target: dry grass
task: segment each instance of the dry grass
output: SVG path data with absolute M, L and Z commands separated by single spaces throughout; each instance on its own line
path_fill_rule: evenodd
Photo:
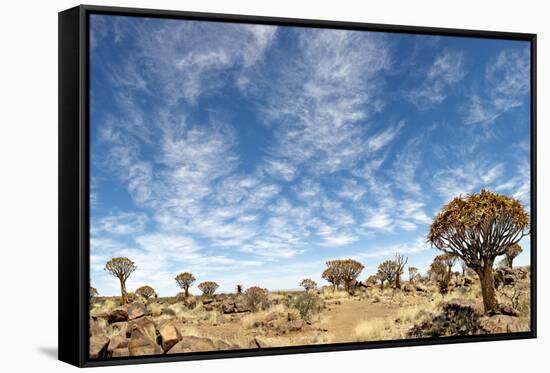
M 355 328 L 355 337 L 356 341 L 367 341 L 390 340 L 407 338 L 407 333 L 414 324 L 417 323 L 435 311 L 437 307 L 433 301 L 425 305 L 416 305 L 407 307 L 399 310 L 396 316 L 381 318 L 375 318 L 360 321 Z

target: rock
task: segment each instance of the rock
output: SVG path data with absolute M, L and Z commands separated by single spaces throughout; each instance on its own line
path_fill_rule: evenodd
M 403 291 L 407 293 L 410 293 L 415 291 L 415 289 L 411 284 L 407 283 L 403 285 Z
M 241 313 L 242 312 L 250 312 L 251 310 L 244 299 L 237 299 L 234 304 L 235 306 L 235 312 Z
M 416 284 L 415 285 L 415 290 L 419 292 L 427 293 L 428 292 L 428 288 L 422 284 L 418 283 Z
M 212 351 L 216 350 L 216 347 L 211 339 L 202 337 L 188 336 L 183 336 L 179 342 L 174 345 L 171 349 L 166 352 L 167 354 L 182 353 L 193 352 L 208 351 Z
M 161 344 L 164 351 L 170 350 L 175 344 L 179 342 L 181 336 L 177 328 L 171 323 L 169 322 L 162 325 L 159 329 L 159 334 L 161 338 Z
M 145 304 L 140 302 L 133 302 L 125 307 L 128 316 L 128 320 L 134 320 L 142 317 L 146 315 L 147 313 L 147 308 Z
M 123 335 L 118 335 L 111 337 L 110 340 L 108 347 L 108 352 L 113 353 L 115 349 L 123 348 L 127 348 L 128 346 L 128 339 Z
M 136 332 L 138 332 L 152 340 L 155 341 L 157 336 L 156 329 L 156 324 L 153 320 L 148 317 L 144 317 L 130 322 L 128 324 L 126 332 L 127 337 L 131 338 Z
M 163 353 L 162 348 L 157 343 L 157 336 L 156 325 L 152 320 L 147 317 L 144 317 L 129 323 L 128 326 L 127 334 L 130 333 L 130 339 L 128 344 L 129 354 L 131 356 L 154 355 Z
M 501 308 L 501 313 L 504 315 L 512 316 L 516 317 L 520 316 L 520 312 L 508 306 L 505 306 Z
M 107 320 L 109 324 L 111 324 L 117 322 L 123 322 L 128 321 L 128 314 L 126 310 L 121 308 L 119 308 L 112 310 L 107 316 Z
M 300 320 L 296 320 L 288 322 L 288 330 L 292 332 L 295 331 L 299 331 L 301 330 L 303 326 L 303 322 Z
M 472 277 L 468 276 L 464 276 L 463 279 L 463 283 L 465 287 L 467 287 L 473 285 L 475 281 Z
M 221 304 L 221 311 L 224 313 L 231 313 L 235 312 L 235 303 L 232 299 L 228 298 L 226 299 L 224 299 Z
M 473 301 L 457 299 L 455 299 L 442 303 L 441 306 L 444 312 L 455 315 L 467 315 L 482 316 L 484 311 L 482 305 L 477 303 Z
M 105 357 L 109 343 L 109 338 L 105 336 L 94 336 L 90 338 L 89 355 L 90 359 L 96 359 Z
M 195 297 L 193 296 L 189 296 L 187 297 L 182 299 L 182 303 L 189 309 L 193 309 L 196 307 L 197 303 L 197 301 Z
M 118 348 L 112 351 L 111 357 L 126 357 L 130 356 L 128 347 L 123 347 L 125 348 Z
M 518 332 L 523 331 L 521 324 L 518 318 L 513 316 L 505 315 L 497 315 L 493 316 L 486 316 L 481 318 L 479 322 L 482 332 L 488 334 L 503 333 L 507 333 Z
M 253 341 L 257 348 L 263 348 L 270 347 L 270 345 L 266 339 L 262 337 L 258 336 L 256 336 Z
M 516 281 L 514 275 L 505 275 L 503 279 L 503 284 L 506 285 L 513 285 Z
M 213 298 L 206 298 L 202 300 L 203 305 L 206 305 L 211 304 L 215 301 L 214 300 Z

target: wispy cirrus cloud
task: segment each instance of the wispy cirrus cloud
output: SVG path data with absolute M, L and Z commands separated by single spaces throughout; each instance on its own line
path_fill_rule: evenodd
M 491 125 L 502 115 L 524 104 L 524 99 L 530 88 L 530 66 L 529 49 L 526 48 L 521 51 L 515 50 L 505 50 L 500 52 L 495 59 L 487 64 L 482 94 L 473 94 L 471 97 L 465 123 L 470 124 Z
M 408 96 L 409 100 L 415 104 L 419 108 L 423 110 L 427 109 L 434 105 L 439 104 L 445 100 L 449 94 L 451 87 L 462 80 L 466 76 L 466 71 L 464 65 L 464 55 L 460 52 L 447 50 L 437 56 L 428 70 L 424 79 L 420 86 L 411 90 Z

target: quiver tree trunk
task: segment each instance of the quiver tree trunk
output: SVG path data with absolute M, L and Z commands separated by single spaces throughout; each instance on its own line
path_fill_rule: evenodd
M 186 286 L 184 289 L 185 294 L 185 298 L 187 298 L 189 295 L 189 286 Z
M 121 291 L 121 301 L 122 305 L 126 304 L 127 302 L 127 292 L 125 282 L 123 279 L 120 279 Z
M 491 260 L 489 261 L 485 261 L 481 269 L 482 270 L 477 271 L 480 281 L 482 295 L 485 313 L 498 311 L 498 303 L 496 299 L 495 292 L 493 270 L 493 261 Z
M 507 265 L 511 270 L 513 267 L 513 262 L 514 258 L 510 257 L 507 256 L 506 259 Z
M 398 275 L 396 275 L 395 282 L 395 288 L 397 289 L 401 289 L 400 280 L 400 276 Z
M 380 289 L 383 290 L 384 288 L 384 280 L 380 280 Z

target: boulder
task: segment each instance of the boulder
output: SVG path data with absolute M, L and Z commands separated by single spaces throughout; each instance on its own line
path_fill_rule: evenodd
M 264 348 L 269 347 L 271 346 L 267 339 L 263 337 L 259 336 L 256 336 L 253 341 L 257 348 Z M 252 346 L 252 343 L 251 344 Z
M 482 332 L 487 334 L 504 333 L 508 333 L 524 331 L 518 318 L 513 316 L 505 315 L 495 315 L 493 316 L 487 316 L 483 317 L 479 320 L 480 328 Z
M 426 293 L 428 292 L 428 288 L 424 285 L 419 283 L 417 283 L 413 286 L 415 286 L 415 290 L 419 292 Z
M 501 313 L 504 315 L 512 316 L 516 317 L 520 316 L 520 312 L 517 310 L 513 308 L 508 306 L 505 306 L 501 308 Z
M 241 298 L 242 299 L 236 299 L 234 304 L 235 306 L 235 312 L 241 313 L 242 312 L 250 312 L 251 310 L 251 308 L 250 308 L 245 300 Z
M 407 283 L 403 285 L 403 291 L 407 293 L 410 293 L 415 291 L 415 289 L 413 285 L 408 283 Z
M 134 320 L 142 317 L 146 315 L 147 313 L 147 309 L 146 304 L 139 302 L 134 302 L 125 306 L 128 317 L 128 320 Z
M 236 309 L 234 300 L 227 298 L 222 301 L 220 307 L 222 312 L 225 313 L 232 313 L 236 311 L 235 309 L 235 307 Z
M 211 339 L 202 337 L 190 336 L 183 336 L 180 341 L 171 348 L 166 352 L 167 354 L 184 353 L 193 352 L 208 351 L 212 351 L 216 350 L 216 347 Z
M 463 279 L 463 285 L 466 287 L 473 285 L 475 281 L 472 277 L 468 276 L 464 276 Z
M 113 353 L 115 349 L 123 348 L 127 348 L 128 346 L 128 340 L 125 335 L 120 335 L 120 334 L 114 336 L 110 338 L 110 341 L 108 347 L 108 351 L 109 353 Z
M 115 358 L 118 357 L 126 357 L 130 356 L 128 347 L 123 347 L 125 348 L 118 348 L 112 351 L 111 357 Z
M 181 336 L 177 328 L 171 322 L 167 322 L 160 326 L 159 330 L 159 334 L 161 339 L 161 344 L 164 351 L 170 350 L 175 344 L 179 342 Z
M 123 322 L 128 321 L 128 313 L 125 309 L 121 308 L 117 308 L 108 313 L 107 317 L 106 317 L 109 324 L 111 324 L 117 322 Z
M 129 355 L 131 356 L 154 355 L 163 353 L 162 348 L 157 343 L 157 336 L 156 325 L 152 320 L 147 317 L 144 317 L 133 321 L 128 324 L 127 334 L 130 333 L 130 339 L 128 343 Z
M 109 338 L 105 336 L 94 336 L 90 338 L 89 355 L 90 359 L 96 359 L 105 357 L 109 343 Z

